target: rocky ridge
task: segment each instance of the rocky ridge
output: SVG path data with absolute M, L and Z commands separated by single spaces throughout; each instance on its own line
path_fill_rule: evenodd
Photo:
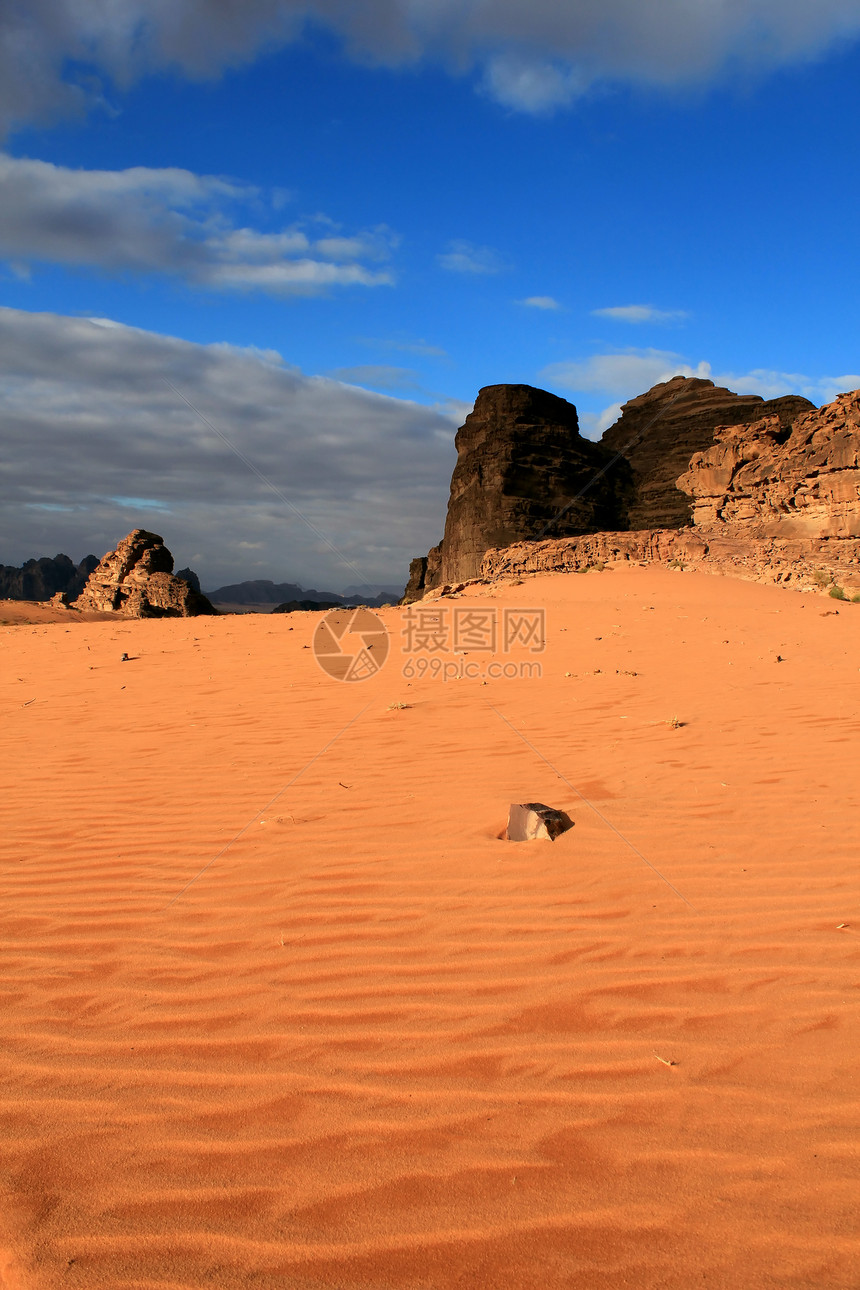
M 58 594 L 72 600 L 81 592 L 89 576 L 99 563 L 96 555 L 87 555 L 77 566 L 66 554 L 59 554 L 53 558 L 43 557 L 27 561 L 20 567 L 0 564 L 0 600 L 49 601 Z
M 74 603 L 74 609 L 90 611 L 109 611 L 136 618 L 169 617 L 185 617 L 217 613 L 208 599 L 193 588 L 188 581 L 173 575 L 173 558 L 160 536 L 144 530 L 136 529 L 124 538 L 114 551 L 108 553 L 91 573 L 83 590 Z
M 492 582 L 541 573 L 580 573 L 630 562 L 639 564 L 660 563 L 679 570 L 700 570 L 757 582 L 783 585 L 804 591 L 817 591 L 839 588 L 849 597 L 860 593 L 860 538 L 777 538 L 740 533 L 730 525 L 710 529 L 652 530 L 612 532 L 539 542 L 523 542 L 504 549 L 487 552 L 482 563 L 481 581 Z M 446 587 L 430 593 L 437 596 L 452 590 Z

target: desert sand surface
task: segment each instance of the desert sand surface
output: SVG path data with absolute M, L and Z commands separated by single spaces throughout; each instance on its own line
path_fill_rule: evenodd
M 393 638 L 389 661 L 370 681 L 340 684 L 321 673 L 310 648 L 314 614 L 18 625 L 0 627 L 3 783 L 0 867 L 2 933 L 0 1283 L 8 1290 L 287 1287 L 299 1290 L 526 1290 L 855 1289 L 860 1283 L 858 1124 L 860 607 L 734 580 L 649 567 L 534 579 L 449 605 L 547 608 L 543 678 L 443 680 L 401 676 L 400 609 L 379 611 Z M 501 840 L 509 803 L 536 800 L 568 811 L 576 825 L 554 843 Z
M 61 625 L 76 625 L 97 621 L 114 621 L 116 616 L 110 613 L 90 612 L 82 612 L 69 608 L 55 606 L 47 602 L 0 600 L 0 628 L 7 626 L 60 624 Z

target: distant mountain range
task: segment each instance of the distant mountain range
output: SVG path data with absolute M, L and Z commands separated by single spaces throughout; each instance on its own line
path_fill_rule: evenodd
M 0 599 L 40 601 L 46 601 L 59 592 L 67 594 L 73 599 L 82 591 L 89 575 L 99 565 L 99 559 L 94 555 L 87 555 L 77 566 L 66 554 L 59 554 L 53 558 L 47 557 L 28 560 L 21 566 L 0 565 Z
M 341 593 L 302 588 L 299 584 L 277 583 L 270 580 L 250 580 L 235 584 L 229 584 L 205 593 L 214 604 L 275 606 L 288 602 L 308 601 L 351 604 L 358 603 L 376 607 L 398 601 L 403 593 L 403 589 L 382 584 L 351 585 Z
M 380 584 L 350 585 L 340 593 L 303 588 L 298 584 L 274 582 L 270 580 L 250 580 L 235 584 L 226 585 L 207 593 L 209 600 L 222 605 L 273 607 L 290 602 L 317 602 L 337 604 L 363 604 L 375 607 L 399 601 L 404 592 L 402 587 Z M 99 564 L 98 556 L 89 555 L 77 565 L 66 555 L 60 554 L 55 557 L 29 560 L 19 567 L 0 564 L 0 599 L 45 601 L 58 592 L 66 593 L 72 600 L 81 593 L 89 575 Z M 176 576 L 183 579 L 197 592 L 201 590 L 198 576 L 188 568 L 176 572 Z

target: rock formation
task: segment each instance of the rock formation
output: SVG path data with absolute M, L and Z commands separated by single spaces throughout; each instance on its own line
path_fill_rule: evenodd
M 53 558 L 44 557 L 27 561 L 20 567 L 0 565 L 0 599 L 39 601 L 48 601 L 59 593 L 73 600 L 82 590 L 90 574 L 98 564 L 98 558 L 90 554 L 76 566 L 66 554 L 59 554 Z
M 580 436 L 576 409 L 563 399 L 528 385 L 498 385 L 483 388 L 456 439 L 458 458 L 453 475 L 443 542 L 426 557 L 413 562 L 406 598 L 413 600 L 435 585 L 477 577 L 485 550 L 546 532 L 560 535 L 620 527 L 631 472 L 624 462 L 617 462 L 608 473 L 612 452 Z
M 193 591 L 202 595 L 200 581 L 198 575 L 191 569 L 187 567 L 180 570 L 176 571 L 174 576 L 186 582 Z
M 160 536 L 137 528 L 120 542 L 116 549 L 106 555 L 91 574 L 74 607 L 80 610 L 117 612 L 128 617 L 186 617 L 217 612 L 206 597 L 195 591 L 187 580 L 173 575 L 173 558 Z
M 738 395 L 705 379 L 678 376 L 623 404 L 620 417 L 603 435 L 601 444 L 624 457 L 633 471 L 634 491 L 623 525 L 617 527 L 631 530 L 677 528 L 692 522 L 690 498 L 676 486 L 678 477 L 685 472 L 693 455 L 711 447 L 717 426 L 745 424 L 766 416 L 775 418 L 785 428 L 799 416 L 815 408 L 812 403 L 797 395 L 766 401 L 756 395 Z
M 800 590 L 820 591 L 836 585 L 852 596 L 860 592 L 860 538 L 780 538 L 761 536 L 725 524 L 710 529 L 648 530 L 612 532 L 561 539 L 519 543 L 507 548 L 486 552 L 482 565 L 482 578 L 490 582 L 542 573 L 579 573 L 629 562 L 642 564 L 661 563 L 677 570 L 701 570 L 756 582 L 789 585 Z
M 760 536 L 817 538 L 860 537 L 860 392 L 841 395 L 831 404 L 801 416 L 786 430 L 776 415 L 767 415 L 749 424 L 718 428 L 713 446 L 694 455 L 686 472 L 678 479 L 678 486 L 693 497 L 692 518 L 697 529 L 728 525 L 737 531 L 750 531 Z
M 435 588 L 478 577 L 484 553 L 529 539 L 679 528 L 692 523 L 692 500 L 676 483 L 695 455 L 713 447 L 717 427 L 744 425 L 767 417 L 777 435 L 789 435 L 794 421 L 815 409 L 809 401 L 796 395 L 768 401 L 756 395 L 738 395 L 705 379 L 677 376 L 622 406 L 621 416 L 596 445 L 579 437 L 576 410 L 567 401 L 528 386 L 491 386 L 480 391 L 474 410 L 457 435 L 458 460 L 453 475 L 444 539 L 428 555 L 412 561 L 404 602 L 419 599 Z
M 485 553 L 481 575 L 490 580 L 536 572 L 576 572 L 617 561 L 662 562 L 677 567 L 706 569 L 756 581 L 789 584 L 804 590 L 838 588 L 853 595 L 860 592 L 860 391 L 839 396 L 832 404 L 802 414 L 787 428 L 775 412 L 749 424 L 716 428 L 715 441 L 706 451 L 695 454 L 678 484 L 692 499 L 693 527 L 606 532 L 554 541 L 527 542 Z

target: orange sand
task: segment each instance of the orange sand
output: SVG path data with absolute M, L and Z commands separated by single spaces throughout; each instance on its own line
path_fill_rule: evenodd
M 128 621 L 0 627 L 3 783 L 0 1056 L 0 1285 L 26 1290 L 287 1287 L 303 1290 L 537 1290 L 855 1288 L 860 1284 L 857 1171 L 859 915 L 857 891 L 860 607 L 711 576 L 638 568 L 530 581 L 463 604 L 547 605 L 549 635 L 542 680 L 404 681 L 398 649 L 373 680 L 349 686 L 325 678 L 308 648 L 315 616 Z M 555 843 L 510 844 L 497 837 L 511 801 L 540 800 L 569 811 L 577 825 Z M 395 633 L 402 610 L 381 614 Z

